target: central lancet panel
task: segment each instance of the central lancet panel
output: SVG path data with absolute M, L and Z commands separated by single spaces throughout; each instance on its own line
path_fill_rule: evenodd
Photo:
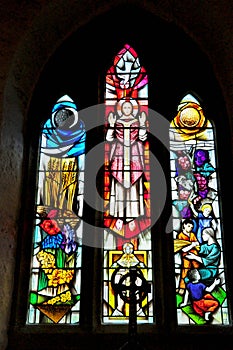
M 148 107 L 148 77 L 145 69 L 141 65 L 137 54 L 131 46 L 126 44 L 114 58 L 113 64 L 107 72 L 106 79 L 105 102 L 105 128 L 106 132 L 104 186 L 104 232 L 103 293 L 103 323 L 128 322 L 129 314 L 129 304 L 126 299 L 130 292 L 130 276 L 129 272 L 132 267 L 137 268 L 137 278 L 135 282 L 137 297 L 137 322 L 154 322 L 153 306 L 151 232 L 150 199 L 150 169 L 148 132 L 149 128 Z M 147 296 L 143 298 L 143 280 L 146 280 L 149 286 Z

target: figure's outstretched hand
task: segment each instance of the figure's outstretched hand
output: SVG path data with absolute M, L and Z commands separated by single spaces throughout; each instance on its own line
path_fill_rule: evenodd
M 196 255 L 191 252 L 187 252 L 189 253 L 185 255 L 186 260 L 187 259 L 190 259 L 191 260 L 196 258 Z
M 111 127 L 113 127 L 115 125 L 116 119 L 116 115 L 115 115 L 111 112 L 110 112 L 108 117 L 108 121 Z
M 139 116 L 139 120 L 140 126 L 145 126 L 146 118 L 146 114 L 143 110 L 142 112 Z

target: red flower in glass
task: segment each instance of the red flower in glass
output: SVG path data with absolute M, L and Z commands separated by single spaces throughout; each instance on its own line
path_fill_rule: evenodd
M 44 220 L 39 226 L 47 233 L 50 235 L 55 235 L 60 232 L 61 232 L 60 228 L 58 226 L 56 221 L 52 219 L 47 219 L 49 220 Z

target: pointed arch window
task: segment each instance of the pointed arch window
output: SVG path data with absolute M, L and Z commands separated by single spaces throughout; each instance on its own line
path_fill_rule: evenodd
M 136 303 L 137 323 L 155 323 L 154 288 L 154 276 L 152 240 L 150 183 L 150 159 L 148 99 L 148 76 L 135 50 L 126 43 L 116 56 L 112 65 L 106 74 L 105 97 L 105 116 L 104 189 L 102 287 L 102 321 L 104 325 L 111 324 L 128 323 L 130 310 L 130 272 L 136 270 L 135 284 L 138 297 Z M 207 323 L 225 325 L 230 324 L 224 261 L 224 253 L 214 126 L 205 116 L 198 99 L 188 93 L 179 104 L 177 114 L 170 124 L 170 151 L 175 283 L 177 319 L 178 325 Z M 77 108 L 74 102 L 68 95 L 64 95 L 55 103 L 50 118 L 42 125 L 37 176 L 37 191 L 31 264 L 29 303 L 27 317 L 27 324 L 59 323 L 64 324 L 79 324 L 80 320 L 83 220 L 85 153 L 86 133 L 84 123 L 80 120 Z M 206 296 L 205 306 L 201 308 L 195 297 L 193 304 L 191 280 L 195 278 L 201 279 L 200 285 Z M 211 250 L 214 260 L 204 254 L 204 250 L 211 246 L 215 249 Z M 188 234 L 188 226 L 192 227 L 192 232 Z
M 191 94 L 187 94 L 180 102 L 177 114 L 170 124 L 170 150 L 173 217 L 174 259 L 175 267 L 177 312 L 177 320 L 179 325 L 188 324 L 195 324 L 200 325 L 209 323 L 223 325 L 229 324 L 229 314 L 224 260 L 225 262 L 222 226 L 221 203 L 219 188 L 219 177 L 214 126 L 212 122 L 206 118 L 203 110 L 198 99 Z

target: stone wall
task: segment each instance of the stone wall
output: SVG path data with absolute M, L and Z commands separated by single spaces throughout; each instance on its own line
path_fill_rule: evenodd
M 7 345 L 7 331 L 10 319 L 16 250 L 19 217 L 23 159 L 23 140 L 24 124 L 33 91 L 41 71 L 48 60 L 55 50 L 70 34 L 96 16 L 119 4 L 130 3 L 141 6 L 169 22 L 173 22 L 183 29 L 202 49 L 208 56 L 222 91 L 225 101 L 231 129 L 232 127 L 233 90 L 233 3 L 228 0 L 214 0 L 210 1 L 202 0 L 191 1 L 175 0 L 142 1 L 106 0 L 64 0 L 3 1 L 1 3 L 0 60 L 0 120 L 1 124 L 0 155 L 1 168 L 0 177 L 0 207 L 1 219 L 0 236 L 1 240 L 0 249 L 0 274 L 1 278 L 0 287 L 0 349 L 4 350 Z

